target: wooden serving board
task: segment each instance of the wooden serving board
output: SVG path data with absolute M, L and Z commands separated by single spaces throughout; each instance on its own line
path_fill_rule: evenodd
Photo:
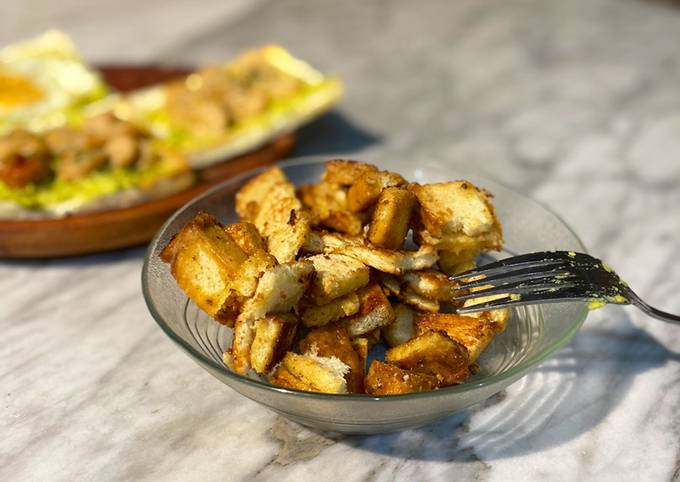
M 0 258 L 41 258 L 71 256 L 106 251 L 144 244 L 151 239 L 166 219 L 177 209 L 199 194 L 225 179 L 260 166 L 271 164 L 284 157 L 290 152 L 295 142 L 295 134 L 288 134 L 278 138 L 271 143 L 256 150 L 219 163 L 198 173 L 199 182 L 187 190 L 165 198 L 127 208 L 95 212 L 54 219 L 22 220 L 0 220 Z M 107 66 L 99 68 L 106 81 L 115 88 L 122 91 L 131 90 L 185 75 L 190 69 L 150 66 Z

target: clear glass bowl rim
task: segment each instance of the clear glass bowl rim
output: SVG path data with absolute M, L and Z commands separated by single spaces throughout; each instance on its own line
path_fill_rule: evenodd
M 425 399 L 431 397 L 445 396 L 474 390 L 498 383 L 526 373 L 568 343 L 585 321 L 589 312 L 585 303 L 570 328 L 564 335 L 534 354 L 506 371 L 486 377 L 475 382 L 467 382 L 430 391 L 384 396 L 374 396 L 363 394 L 332 394 L 302 391 L 280 387 L 235 373 L 196 350 L 173 331 L 165 321 L 156 308 L 149 289 L 148 280 L 151 257 L 162 234 L 182 211 L 223 189 L 229 185 L 236 184 L 272 166 L 263 166 L 246 172 L 222 182 L 193 199 L 176 211 L 161 227 L 147 247 L 141 276 L 143 296 L 147 307 L 154 319 L 166 335 L 196 361 L 217 371 L 238 383 L 244 383 L 259 389 L 269 390 L 293 396 L 324 400 L 370 401 L 369 400 L 386 402 L 410 399 Z M 558 220 L 574 237 L 583 252 L 587 251 L 580 238 L 561 217 L 545 205 L 506 186 L 495 179 L 490 179 L 482 174 L 473 173 L 476 177 L 485 178 L 540 207 Z M 324 162 L 319 155 L 293 158 L 277 163 L 280 168 Z M 443 164 L 423 162 L 419 166 L 441 169 Z M 455 167 L 457 174 L 462 171 Z

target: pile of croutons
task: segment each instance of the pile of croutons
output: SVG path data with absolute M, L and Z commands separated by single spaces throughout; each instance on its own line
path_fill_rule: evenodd
M 502 248 L 502 232 L 488 193 L 465 180 L 423 185 L 407 182 L 401 175 L 364 163 L 342 160 L 327 161 L 321 183 L 296 188 L 278 166 L 270 169 L 248 181 L 236 194 L 236 209 L 241 222 L 225 226 L 210 214 L 200 213 L 177 234 L 160 255 L 171 267 L 172 274 L 191 300 L 214 319 L 233 328 L 232 346 L 223 359 L 233 371 L 245 375 L 252 371 L 277 385 L 306 391 L 388 395 L 435 389 L 464 381 L 474 369 L 477 358 L 494 336 L 504 329 L 508 315 L 504 309 L 463 316 L 456 315 L 451 299 L 457 287 L 447 276 L 472 268 L 479 253 Z M 389 347 L 383 360 L 373 359 L 366 371 L 370 350 L 381 341 Z

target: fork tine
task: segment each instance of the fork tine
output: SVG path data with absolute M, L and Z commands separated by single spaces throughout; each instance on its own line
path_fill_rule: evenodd
M 589 297 L 587 292 L 574 286 L 570 286 L 554 291 L 542 290 L 520 295 L 516 297 L 509 296 L 463 307 L 456 310 L 458 314 L 465 314 L 477 312 L 530 304 L 540 303 L 563 302 L 569 300 L 575 300 L 586 301 L 595 298 L 591 292 Z
M 569 266 L 564 264 L 545 266 L 536 266 L 528 268 L 517 269 L 512 271 L 500 272 L 477 279 L 477 277 L 473 277 L 469 283 L 462 279 L 458 284 L 456 291 L 469 289 L 488 285 L 499 286 L 498 281 L 503 285 L 523 281 L 545 278 L 563 279 L 559 277 L 572 274 L 568 270 Z
M 542 291 L 549 292 L 553 290 L 570 288 L 579 286 L 574 276 L 567 281 L 560 279 L 558 285 L 553 281 L 548 278 L 541 278 L 528 281 L 524 280 L 502 285 L 494 286 L 481 290 L 461 295 L 454 295 L 453 300 L 458 301 L 501 294 L 506 294 L 511 295 L 516 294 L 520 295 L 530 293 Z
M 551 253 L 543 252 L 539 252 L 511 257 L 483 265 L 453 276 L 448 278 L 452 281 L 457 281 L 474 276 L 482 274 L 491 275 L 490 271 L 499 269 L 518 268 L 516 269 L 543 266 L 561 261 L 547 256 Z

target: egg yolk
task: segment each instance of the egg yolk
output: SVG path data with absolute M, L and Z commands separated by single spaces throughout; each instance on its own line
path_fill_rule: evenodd
M 44 95 L 41 89 L 28 79 L 0 72 L 0 106 L 11 108 L 29 105 L 39 101 Z

